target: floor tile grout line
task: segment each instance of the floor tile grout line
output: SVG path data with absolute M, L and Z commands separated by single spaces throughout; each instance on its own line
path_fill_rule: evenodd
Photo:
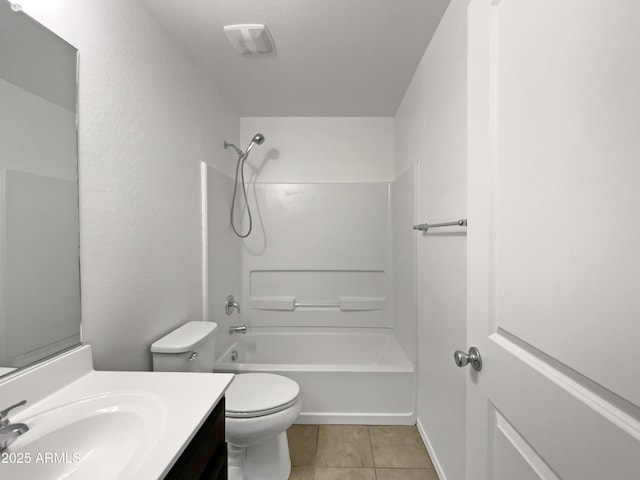
M 315 480 L 316 479 L 317 469 L 316 465 L 317 463 L 318 450 L 319 446 L 319 441 L 320 425 L 317 425 L 316 442 L 316 446 L 314 455 L 313 460 L 313 480 Z
M 371 426 L 367 425 L 367 433 L 369 441 L 370 451 L 371 451 L 372 459 L 374 474 L 374 479 L 377 480 L 376 464 L 374 455 L 373 450 L 371 436 L 371 429 L 370 431 Z

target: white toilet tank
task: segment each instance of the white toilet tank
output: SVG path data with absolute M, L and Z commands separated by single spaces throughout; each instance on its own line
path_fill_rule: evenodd
M 206 372 L 212 372 L 215 360 L 215 334 L 218 324 L 212 322 L 192 321 L 187 323 L 154 342 L 151 346 L 153 361 L 153 371 Z

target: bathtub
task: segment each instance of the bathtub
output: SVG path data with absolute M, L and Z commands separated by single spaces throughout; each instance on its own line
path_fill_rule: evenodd
M 215 371 L 239 373 L 256 372 L 266 372 L 284 375 L 298 382 L 301 388 L 302 412 L 296 423 L 335 424 L 411 425 L 415 423 L 415 368 L 389 329 L 361 328 L 283 328 L 251 327 L 248 334 L 233 336 L 233 344 L 218 357 Z

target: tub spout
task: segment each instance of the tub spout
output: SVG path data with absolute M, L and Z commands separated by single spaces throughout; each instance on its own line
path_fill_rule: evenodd
M 240 333 L 242 334 L 246 334 L 247 332 L 247 326 L 245 325 L 241 325 L 243 326 L 230 326 L 229 331 L 230 334 Z

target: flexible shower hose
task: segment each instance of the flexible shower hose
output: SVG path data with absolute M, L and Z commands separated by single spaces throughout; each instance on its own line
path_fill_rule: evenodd
M 245 153 L 239 156 L 236 167 L 234 187 L 231 209 L 230 215 L 231 219 L 231 224 L 234 234 L 240 238 L 247 238 L 250 234 L 252 230 L 252 217 L 249 204 L 247 198 L 246 187 L 244 177 L 244 164 L 248 155 Z M 246 234 L 239 233 L 234 222 L 234 209 L 236 198 L 238 183 L 238 174 L 239 170 L 242 184 L 243 197 L 245 203 L 249 221 L 249 227 Z

